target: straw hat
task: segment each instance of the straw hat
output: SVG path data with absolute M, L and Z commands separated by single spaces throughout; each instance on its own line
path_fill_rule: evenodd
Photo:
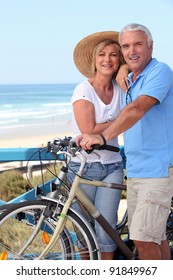
M 105 40 L 112 40 L 119 44 L 118 39 L 119 32 L 111 31 L 105 31 L 101 32 L 97 32 L 90 35 L 82 39 L 75 47 L 73 56 L 75 64 L 78 69 L 83 75 L 87 77 L 91 77 L 93 73 L 92 72 L 92 56 L 94 48 L 101 42 Z

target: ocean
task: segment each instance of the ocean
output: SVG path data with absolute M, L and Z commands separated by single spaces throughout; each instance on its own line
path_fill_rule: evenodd
M 72 110 L 71 103 L 71 97 L 76 84 L 31 84 L 27 85 L 0 85 L 0 130 L 9 129 L 16 127 L 26 126 L 32 123 L 42 123 L 51 120 L 55 121 L 59 119 L 65 118 L 69 118 L 71 114 Z

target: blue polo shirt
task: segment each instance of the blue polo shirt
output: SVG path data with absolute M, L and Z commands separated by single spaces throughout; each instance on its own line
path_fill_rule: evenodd
M 124 133 L 124 145 L 127 162 L 126 166 L 127 170 L 127 177 L 142 178 L 151 178 L 164 177 L 168 176 L 168 169 L 170 165 L 173 165 L 173 72 L 169 66 L 160 62 L 153 58 L 144 70 L 140 74 L 133 84 L 132 81 L 132 77 L 133 73 L 128 74 L 131 85 L 130 93 L 133 101 L 140 95 L 146 95 L 151 96 L 157 99 L 158 103 L 151 108 L 136 124 Z M 125 107 L 125 93 L 123 102 Z

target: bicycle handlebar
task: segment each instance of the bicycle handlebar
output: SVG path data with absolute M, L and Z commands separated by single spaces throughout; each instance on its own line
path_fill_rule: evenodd
M 73 154 L 81 149 L 81 147 L 77 146 L 75 140 L 72 139 L 72 137 L 66 137 L 63 139 L 58 138 L 53 139 L 53 142 L 49 141 L 47 145 L 47 152 L 57 153 L 58 151 L 62 151 L 66 148 L 68 148 L 68 152 L 69 151 L 73 150 Z M 88 154 L 92 152 L 94 149 L 99 150 L 106 150 L 115 152 L 119 152 L 120 151 L 119 147 L 117 147 L 105 144 L 102 145 L 98 144 L 94 144 L 93 146 L 92 144 L 92 149 L 84 151 L 88 153 Z
M 117 147 L 105 144 L 102 145 L 98 144 L 94 144 L 93 146 L 92 144 L 92 149 L 90 150 L 86 150 L 87 153 L 91 153 L 94 149 L 101 150 L 106 150 L 115 152 L 119 152 L 121 150 Z

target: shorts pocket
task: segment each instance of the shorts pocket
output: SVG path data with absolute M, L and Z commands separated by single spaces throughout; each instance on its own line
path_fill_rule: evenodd
M 143 220 L 144 222 L 142 231 L 147 235 L 154 237 L 162 237 L 165 231 L 165 227 L 168 215 L 169 215 L 170 203 L 170 198 L 168 194 L 164 192 L 155 192 L 151 191 L 148 195 L 145 208 Z

